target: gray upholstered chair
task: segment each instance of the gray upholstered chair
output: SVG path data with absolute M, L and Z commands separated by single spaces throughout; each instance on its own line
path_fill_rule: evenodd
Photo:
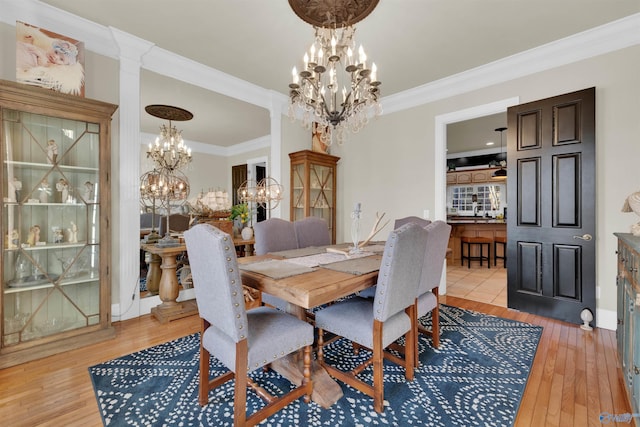
M 318 347 L 318 360 L 331 375 L 374 398 L 374 409 L 379 413 L 383 411 L 384 387 L 383 372 L 383 350 L 404 334 L 406 342 L 415 343 L 415 302 L 417 297 L 421 271 L 416 265 L 422 265 L 426 246 L 427 232 L 416 224 L 408 224 L 391 232 L 387 240 L 382 258 L 374 299 L 354 298 L 339 302 L 316 312 L 316 326 L 319 330 Z M 324 330 L 346 338 L 373 351 L 372 359 L 349 372 L 342 371 L 324 361 Z M 405 378 L 409 381 L 413 379 L 415 358 L 413 353 L 415 345 L 407 345 L 404 360 L 388 353 L 384 355 L 388 359 L 403 366 L 405 370 Z M 373 386 L 355 376 L 373 362 Z
M 294 222 L 294 226 L 297 240 L 298 248 L 303 248 L 313 246 L 325 246 L 331 244 L 331 236 L 327 222 L 324 218 L 314 217 L 307 217 Z
M 394 229 L 397 229 L 403 225 L 412 222 L 422 227 L 424 227 L 431 223 L 431 221 L 415 216 L 407 216 L 409 217 L 400 218 L 395 220 L 394 225 Z
M 199 402 L 203 406 L 207 404 L 209 390 L 235 378 L 234 399 L 234 426 L 254 425 L 304 395 L 305 402 L 309 402 L 312 391 L 312 383 L 310 377 L 311 354 L 314 332 L 311 325 L 288 314 L 268 307 L 259 307 L 246 311 L 242 287 L 233 240 L 228 234 L 208 224 L 200 224 L 185 232 L 185 239 L 193 275 L 196 298 L 202 323 L 200 353 Z M 257 387 L 246 374 L 299 349 L 304 349 L 304 377 L 300 386 L 279 397 L 269 396 L 265 388 L 260 388 L 259 396 L 270 400 L 267 406 L 248 416 L 246 412 L 246 386 Z M 209 379 L 209 360 L 211 354 L 231 370 L 213 379 Z
M 420 227 L 424 227 L 431 223 L 431 221 L 420 218 L 416 216 L 409 216 L 402 218 L 396 219 L 394 223 L 394 230 L 399 228 L 404 225 L 409 223 L 413 223 L 419 225 Z M 368 298 L 373 298 L 375 294 L 376 288 L 374 287 L 370 287 L 358 293 L 359 297 Z
M 254 249 L 256 255 L 263 255 L 267 253 L 272 252 L 294 249 L 298 248 L 294 225 L 293 222 L 278 218 L 271 218 L 264 221 L 258 222 L 254 225 L 254 236 L 255 240 Z
M 417 343 L 417 333 L 423 333 L 431 335 L 434 347 L 439 347 L 439 313 L 438 292 L 443 270 L 451 231 L 452 227 L 445 222 L 440 220 L 436 220 L 424 228 L 428 235 L 425 254 L 420 281 L 417 303 L 416 314 L 417 315 L 416 324 L 418 330 L 416 334 L 416 367 L 418 354 Z M 431 312 L 432 314 L 432 329 L 430 332 L 418 324 L 417 319 L 422 317 Z
M 254 240 L 255 238 L 254 249 L 255 255 L 263 255 L 272 252 L 294 249 L 298 248 L 294 225 L 293 222 L 277 218 L 272 218 L 256 223 L 254 227 Z M 262 293 L 262 302 L 285 311 L 287 307 L 287 302 L 270 294 Z
M 171 232 L 182 232 L 189 229 L 190 223 L 190 216 L 181 214 L 170 214 L 169 217 L 169 227 Z M 164 237 L 167 231 L 167 217 L 162 215 L 160 223 L 160 228 L 159 232 L 160 236 Z

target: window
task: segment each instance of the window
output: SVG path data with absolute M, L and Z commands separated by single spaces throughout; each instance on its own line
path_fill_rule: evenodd
M 504 198 L 506 195 L 505 186 L 501 184 L 481 184 L 477 185 L 450 186 L 448 189 L 448 205 L 460 214 L 474 214 L 474 202 L 477 209 L 476 213 L 485 212 L 494 210 L 499 212 L 504 203 Z

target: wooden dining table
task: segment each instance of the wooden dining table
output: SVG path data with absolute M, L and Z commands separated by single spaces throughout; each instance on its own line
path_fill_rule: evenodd
M 248 257 L 238 259 L 243 285 L 262 291 L 285 300 L 288 304 L 287 311 L 300 319 L 307 320 L 307 309 L 327 304 L 365 289 L 376 284 L 378 274 L 378 270 L 356 275 L 352 272 L 338 271 L 320 266 L 316 267 L 313 271 L 281 278 L 274 278 L 257 272 L 244 270 L 242 266 L 248 264 L 276 259 L 287 260 L 276 254 Z M 312 399 L 323 407 L 328 408 L 340 399 L 344 395 L 338 383 L 318 364 L 314 362 L 312 369 L 313 390 Z M 301 360 L 295 354 L 290 357 L 280 359 L 270 365 L 273 369 L 294 383 L 299 384 L 302 380 L 302 367 Z M 369 256 L 376 260 L 378 267 L 382 257 L 380 253 Z

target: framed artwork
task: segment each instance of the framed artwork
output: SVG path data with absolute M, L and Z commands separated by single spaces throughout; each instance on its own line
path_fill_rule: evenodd
M 18 21 L 16 21 L 16 81 L 22 83 L 42 87 L 69 94 L 84 96 L 84 43 L 68 37 Z
M 327 126 L 323 128 L 316 122 L 312 122 L 312 151 L 317 152 L 328 154 L 329 152 L 329 145 L 325 141 L 330 140 L 331 136 L 329 127 Z

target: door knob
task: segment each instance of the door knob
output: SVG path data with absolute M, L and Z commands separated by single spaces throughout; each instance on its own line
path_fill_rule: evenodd
M 593 236 L 589 234 L 585 234 L 581 236 L 573 236 L 574 239 L 581 239 L 587 241 L 588 241 L 592 240 Z

